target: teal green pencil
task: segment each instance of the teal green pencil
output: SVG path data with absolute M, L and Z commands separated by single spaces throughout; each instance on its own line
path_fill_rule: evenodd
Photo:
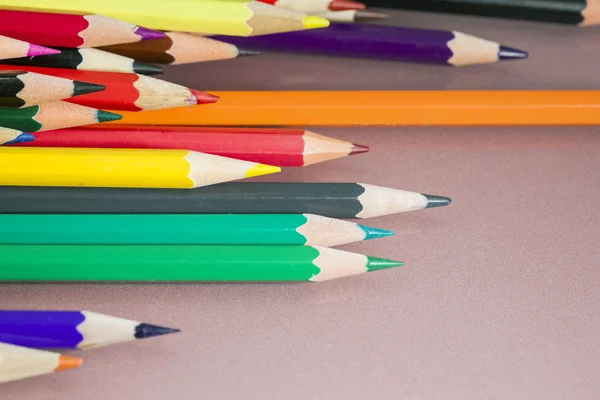
M 307 281 L 320 282 L 399 266 L 403 263 L 322 247 L 300 246 L 200 246 L 178 245 L 170 246 L 128 245 L 0 245 L 0 281 L 38 282 L 67 281 L 85 282 L 94 281 L 125 281 L 129 282 L 166 281 L 184 282 L 189 281 Z
M 390 231 L 364 226 L 351 222 L 308 214 L 215 214 L 211 215 L 189 214 L 143 214 L 0 214 L 0 244 L 152 244 L 167 245 L 171 244 L 190 245 L 272 245 L 335 246 L 382 237 L 395 235 Z

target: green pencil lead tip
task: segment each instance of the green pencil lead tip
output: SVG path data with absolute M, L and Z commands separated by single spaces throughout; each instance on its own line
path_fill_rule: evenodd
M 403 262 L 385 259 L 374 257 L 368 256 L 367 268 L 369 272 L 397 267 L 403 266 L 404 264 Z
M 363 230 L 365 234 L 365 239 L 363 240 L 369 240 L 393 236 L 395 235 L 395 232 L 388 230 L 372 227 L 361 225 L 358 226 Z
M 122 115 L 101 110 L 97 110 L 97 119 L 99 123 L 106 122 L 114 121 L 122 119 Z

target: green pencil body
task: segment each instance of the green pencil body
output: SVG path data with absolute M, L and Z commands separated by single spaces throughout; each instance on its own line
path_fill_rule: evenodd
M 402 265 L 401 263 L 323 247 L 295 246 L 154 246 L 142 245 L 135 246 L 123 245 L 111 246 L 97 245 L 1 245 L 0 250 L 0 281 L 212 281 L 324 281 Z
M 393 235 L 393 232 L 364 226 L 351 222 L 307 214 L 215 214 L 209 215 L 187 214 L 150 214 L 144 215 L 120 214 L 0 214 L 0 244 L 155 244 L 166 245 L 173 244 L 184 245 L 188 244 L 209 245 L 304 245 L 333 246 Z

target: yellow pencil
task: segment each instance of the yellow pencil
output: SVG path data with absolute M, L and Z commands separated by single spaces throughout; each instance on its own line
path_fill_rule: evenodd
M 322 17 L 310 16 L 263 3 L 245 0 L 206 0 L 200 1 L 170 0 L 74 0 L 0 0 L 0 8 L 9 9 L 77 14 L 94 13 L 115 18 L 152 29 L 238 36 L 250 36 L 327 27 L 330 22 Z
M 109 149 L 0 147 L 0 186 L 71 186 L 137 188 L 192 188 L 278 172 L 281 168 L 186 150 Z

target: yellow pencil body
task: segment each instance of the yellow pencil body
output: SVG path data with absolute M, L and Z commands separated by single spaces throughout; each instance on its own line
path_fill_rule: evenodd
M 192 188 L 276 172 L 281 169 L 269 166 L 184 150 L 106 149 L 52 148 L 33 148 L 1 147 L 0 152 L 0 186 L 79 186 L 102 187 L 143 188 Z
M 152 29 L 229 35 L 236 36 L 249 36 L 260 33 L 262 25 L 273 24 L 258 17 L 257 21 L 251 22 L 257 10 L 268 10 L 272 7 L 274 11 L 267 11 L 266 14 L 272 13 L 282 17 L 298 15 L 298 25 L 293 27 L 281 26 L 264 27 L 267 31 L 262 33 L 303 29 L 302 24 L 307 28 L 314 23 L 322 24 L 327 21 L 313 16 L 311 20 L 303 20 L 302 14 L 292 12 L 269 5 L 246 0 L 205 0 L 201 1 L 169 0 L 51 0 L 0 0 L 0 7 L 11 9 L 79 14 L 93 13 L 115 18 Z

